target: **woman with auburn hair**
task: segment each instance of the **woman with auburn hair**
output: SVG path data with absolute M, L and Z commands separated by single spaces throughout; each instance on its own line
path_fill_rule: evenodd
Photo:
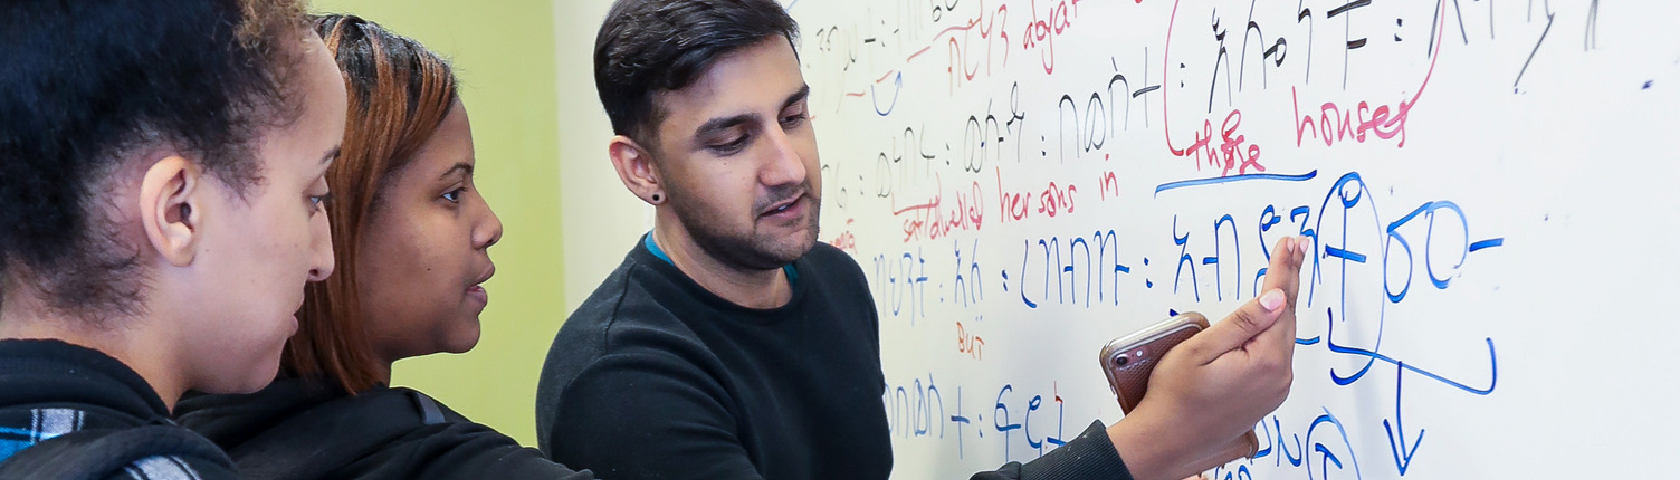
M 548 460 L 505 435 L 468 420 L 416 390 L 388 387 L 392 363 L 402 358 L 442 352 L 465 353 L 479 341 L 479 316 L 489 298 L 481 284 L 495 272 L 487 251 L 502 235 L 502 226 L 474 185 L 475 158 L 467 113 L 457 94 L 457 81 L 448 62 L 416 42 L 353 15 L 316 16 L 314 25 L 344 72 L 348 95 L 348 118 L 339 159 L 326 173 L 336 198 L 328 207 L 338 274 L 309 286 L 299 317 L 298 331 L 285 348 L 280 379 L 258 393 L 246 395 L 202 395 L 183 400 L 177 413 L 182 424 L 205 435 L 226 450 L 247 479 L 301 479 L 592 478 L 588 472 L 576 472 Z

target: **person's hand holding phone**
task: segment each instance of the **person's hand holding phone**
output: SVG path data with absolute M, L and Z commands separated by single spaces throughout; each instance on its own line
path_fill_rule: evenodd
M 1154 368 L 1145 397 L 1123 419 L 1108 428 L 1109 436 L 1135 480 L 1176 480 L 1255 453 L 1258 447 L 1251 432 L 1254 424 L 1285 401 L 1292 379 L 1292 358 L 1296 336 L 1295 304 L 1299 289 L 1301 265 L 1311 245 L 1307 238 L 1284 238 L 1271 252 L 1271 258 L 1261 295 L 1240 307 L 1236 312 L 1171 349 Z

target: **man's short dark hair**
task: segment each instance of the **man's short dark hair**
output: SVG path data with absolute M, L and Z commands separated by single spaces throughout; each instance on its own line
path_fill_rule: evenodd
M 597 35 L 594 54 L 595 83 L 615 134 L 628 136 L 651 148 L 656 126 L 664 117 L 655 104 L 655 98 L 660 92 L 685 89 L 706 72 L 713 61 L 736 50 L 753 45 L 778 34 L 792 43 L 797 37 L 797 25 L 784 9 L 773 0 L 619 0 L 614 3 Z
M 285 44 L 307 38 L 301 5 L 297 0 L 8 0 L 0 3 L 0 106 L 0 277 L 27 282 L 46 295 L 47 307 L 73 314 L 135 312 L 139 305 L 139 272 L 134 247 L 118 243 L 104 186 L 133 154 L 166 145 L 186 154 L 189 160 L 243 194 L 246 186 L 261 180 L 261 165 L 253 155 L 255 138 L 263 128 L 295 121 L 296 108 L 287 98 L 286 79 L 297 62 L 299 47 Z

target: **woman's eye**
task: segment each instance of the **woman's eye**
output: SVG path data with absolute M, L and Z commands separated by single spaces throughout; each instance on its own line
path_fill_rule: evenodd
M 321 212 L 325 210 L 326 206 L 332 199 L 332 193 L 320 195 L 312 195 L 308 198 L 313 208 L 312 213 L 317 212 Z
M 452 203 L 459 203 L 461 194 L 465 191 L 465 187 L 452 190 L 443 194 L 442 198 Z

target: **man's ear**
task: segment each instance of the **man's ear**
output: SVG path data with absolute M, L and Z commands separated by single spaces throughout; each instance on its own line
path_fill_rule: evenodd
M 146 238 L 159 255 L 173 266 L 182 267 L 191 265 L 203 232 L 201 228 L 202 212 L 199 202 L 206 192 L 201 168 L 177 154 L 170 154 L 153 163 L 145 172 L 141 182 L 140 201 L 140 218 Z
M 620 135 L 612 138 L 609 142 L 609 155 L 621 180 L 628 190 L 646 202 L 656 205 L 663 203 L 669 194 L 664 191 L 658 171 L 653 162 L 653 158 L 649 151 L 627 136 Z

